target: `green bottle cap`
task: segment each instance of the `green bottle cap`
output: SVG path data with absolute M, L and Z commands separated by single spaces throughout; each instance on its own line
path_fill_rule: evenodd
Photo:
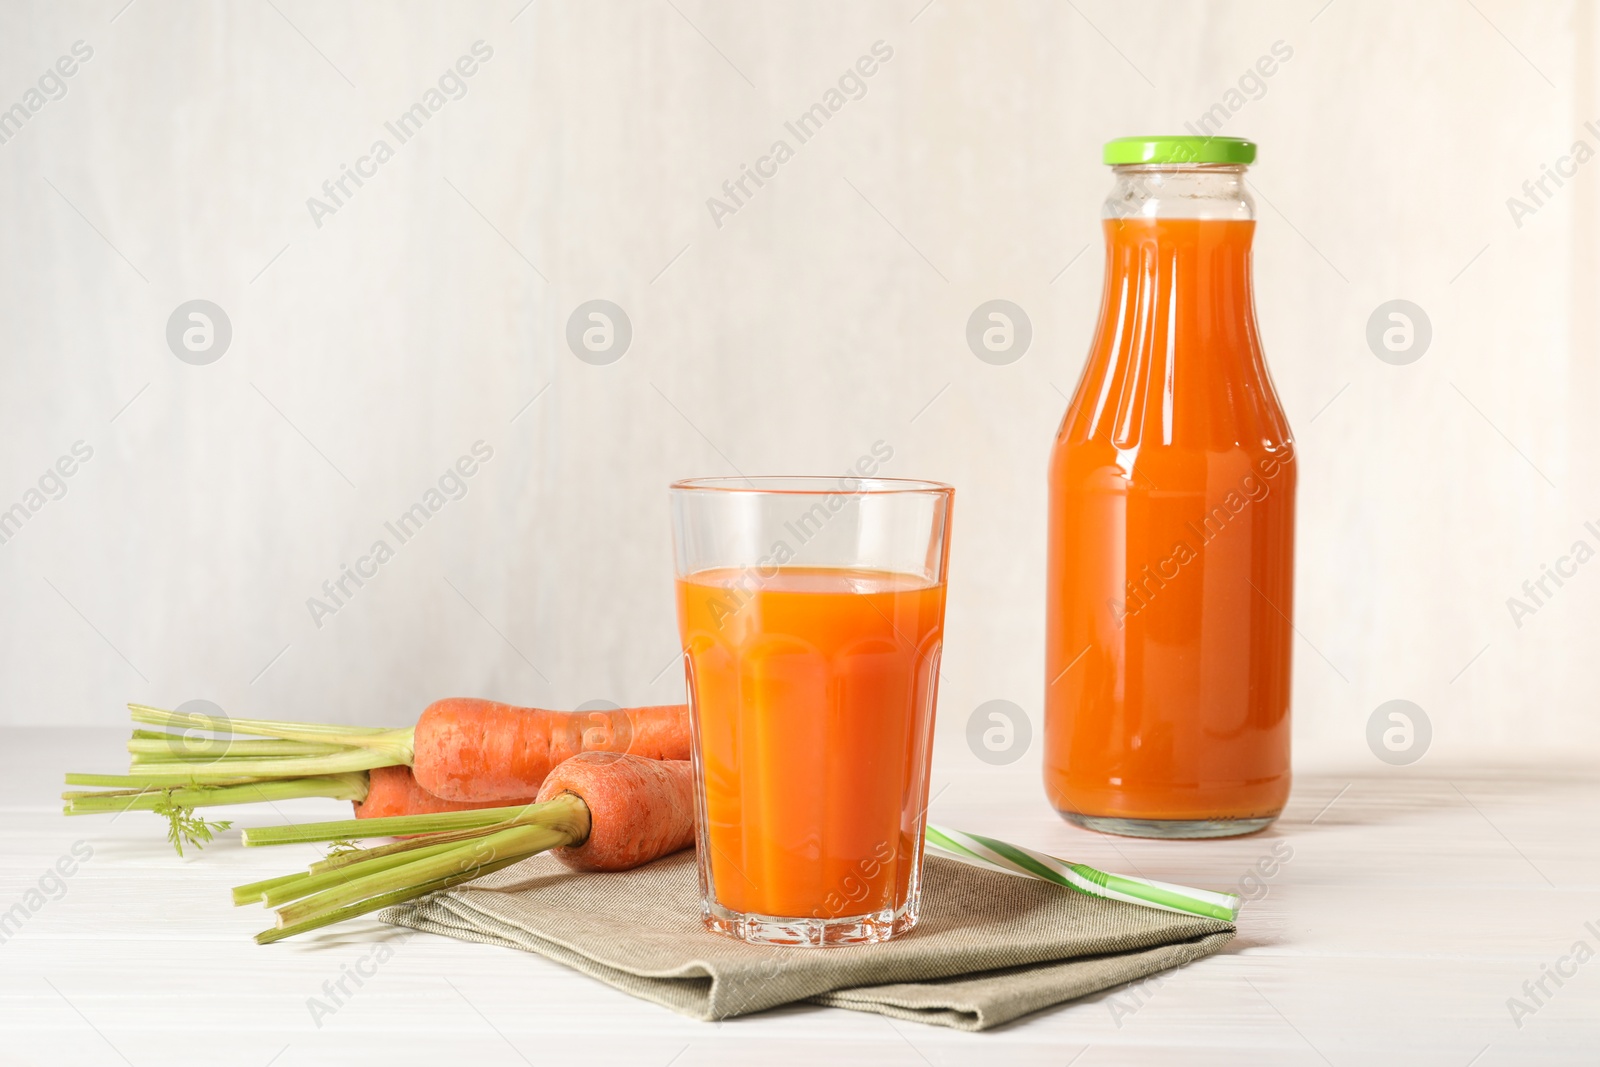
M 1246 165 L 1254 163 L 1257 144 L 1246 139 L 1225 137 L 1164 136 L 1117 137 L 1104 145 L 1103 162 L 1109 165 L 1173 164 L 1200 163 Z

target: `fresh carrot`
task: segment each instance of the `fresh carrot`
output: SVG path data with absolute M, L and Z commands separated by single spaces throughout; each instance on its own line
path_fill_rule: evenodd
M 658 761 L 611 753 L 586 753 L 560 763 L 544 781 L 536 800 L 543 803 L 569 793 L 583 801 L 589 812 L 590 833 L 580 842 L 555 848 L 554 855 L 569 867 L 580 870 L 611 871 L 628 869 L 691 845 L 694 837 L 694 808 L 689 761 Z
M 656 761 L 629 754 L 586 752 L 563 762 L 541 787 L 538 802 L 524 806 L 363 821 L 351 821 L 245 830 L 246 846 L 345 840 L 382 834 L 409 837 L 400 843 L 335 854 L 304 873 L 252 883 L 234 890 L 235 903 L 263 902 L 277 909 L 277 927 L 255 936 L 263 945 L 466 882 L 549 849 L 566 864 L 580 870 L 620 870 L 635 867 L 690 846 L 694 839 L 692 774 L 688 761 Z
M 367 772 L 368 786 L 365 798 L 353 801 L 355 818 L 366 819 L 427 814 L 477 809 L 514 804 L 524 805 L 533 801 L 529 798 L 521 798 L 511 801 L 453 801 L 440 798 L 422 788 L 409 768 L 402 766 L 377 767 Z
M 691 751 L 686 705 L 642 707 L 605 712 L 556 712 L 468 698 L 451 698 L 435 702 L 421 714 L 413 734 L 414 771 L 421 786 L 440 798 L 460 801 L 497 799 L 508 802 L 538 790 L 550 769 L 580 752 L 597 751 L 633 754 L 656 760 L 687 760 Z
M 249 719 L 218 718 L 130 704 L 133 721 L 166 731 L 136 730 L 128 745 L 132 762 L 128 776 L 67 775 L 68 785 L 109 787 L 109 792 L 65 792 L 68 814 L 156 809 L 171 820 L 173 844 L 202 843 L 224 825 L 193 817 L 195 807 L 309 796 L 326 796 L 374 803 L 373 811 L 386 815 L 524 803 L 537 792 L 551 768 L 581 751 L 629 753 L 656 760 L 687 760 L 690 753 L 690 731 L 685 704 L 565 713 L 471 698 L 449 698 L 428 706 L 413 729 L 397 729 Z M 194 737 L 193 731 L 254 737 Z M 403 778 L 385 768 L 412 769 Z M 368 801 L 371 788 L 381 792 Z

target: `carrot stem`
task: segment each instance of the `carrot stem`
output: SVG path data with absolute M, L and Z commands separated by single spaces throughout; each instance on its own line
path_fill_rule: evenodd
M 417 835 L 454 830 L 487 828 L 506 821 L 529 809 L 542 809 L 546 805 L 534 804 L 430 814 L 347 820 L 250 829 L 243 831 L 243 842 L 247 847 L 348 840 L 355 838 Z M 546 804 L 556 804 L 562 798 L 556 798 Z
M 178 758 L 154 758 L 134 756 L 130 760 L 130 773 L 177 778 L 198 771 L 203 774 L 261 778 L 281 778 L 343 773 L 402 764 L 409 760 L 409 753 L 373 748 L 341 747 L 332 752 L 321 754 L 266 756 L 243 755 L 238 757 L 210 756 L 190 759 Z
M 455 841 L 424 845 L 409 852 L 365 859 L 350 867 L 308 874 L 293 881 L 265 888 L 260 897 L 261 903 L 272 908 L 354 881 L 353 874 L 358 871 L 360 878 L 444 853 L 459 846 Z
M 427 883 L 394 890 L 317 916 L 294 924 L 281 924 L 276 928 L 258 933 L 254 939 L 259 944 L 267 944 L 378 910 L 389 906 L 434 893 L 494 872 L 521 861 L 523 855 L 500 860 Z
M 180 779 L 168 774 L 79 774 L 67 770 L 66 785 L 100 785 L 111 793 L 141 793 L 148 789 L 180 789 L 186 785 L 245 785 L 268 780 L 261 777 L 251 777 L 246 774 L 191 774 Z M 62 798 L 66 798 L 68 793 L 62 793 Z
M 397 738 L 381 746 L 343 748 L 333 754 L 232 759 L 227 758 L 193 762 L 171 761 L 138 765 L 137 776 L 167 784 L 188 784 L 197 774 L 203 778 L 287 778 L 325 775 L 367 770 L 378 767 L 409 764 L 412 758 L 409 738 L 402 740 Z
M 254 734 L 280 739 L 358 745 L 369 743 L 385 734 L 400 733 L 411 734 L 410 730 L 399 731 L 380 727 L 365 727 L 226 717 L 215 718 L 206 715 L 171 711 L 140 704 L 129 703 L 132 720 L 144 724 L 221 733 Z
M 472 841 L 451 846 L 439 853 L 412 859 L 400 865 L 355 877 L 279 909 L 280 925 L 292 925 L 321 916 L 375 896 L 472 871 L 479 871 L 487 865 L 508 858 L 519 859 L 537 852 L 573 843 L 573 836 L 569 829 L 542 825 L 518 825 Z
M 134 758 L 133 763 L 176 761 L 194 762 L 266 756 L 301 756 L 333 754 L 347 750 L 349 746 L 328 742 L 311 742 L 276 739 L 244 740 L 236 738 L 195 738 L 173 732 L 147 737 L 134 737 L 127 742 L 127 750 Z
M 181 778 L 168 774 L 153 775 L 144 773 L 125 775 L 111 775 L 68 772 L 65 776 L 65 785 L 95 786 L 137 791 L 153 788 L 171 788 L 185 786 L 218 785 L 237 785 L 267 780 L 256 776 L 232 774 L 207 774 L 192 772 Z
M 450 813 L 441 816 L 413 816 L 275 828 L 270 843 L 333 839 L 392 832 L 417 833 L 422 825 L 443 823 L 448 829 L 396 845 L 334 855 L 313 866 L 311 876 L 291 876 L 273 883 L 257 883 L 235 889 L 235 899 L 254 897 L 270 905 L 291 900 L 277 910 L 277 928 L 256 935 L 257 943 L 266 944 L 469 881 L 547 849 L 583 843 L 591 830 L 588 805 L 573 793 L 563 793 L 546 802 L 517 807 Z
M 217 786 L 144 786 L 100 792 L 74 792 L 62 794 L 68 815 L 113 813 L 134 810 L 152 811 L 159 807 L 176 806 L 188 808 L 217 806 L 313 797 L 360 801 L 367 795 L 366 775 L 346 775 L 274 780 Z
M 304 873 L 295 873 L 233 887 L 232 896 L 235 907 L 260 901 L 267 890 L 307 879 L 311 875 Z
M 486 835 L 494 832 L 505 824 L 494 824 L 486 827 L 434 833 L 412 837 L 386 845 L 367 848 L 352 848 L 332 853 L 323 859 L 312 864 L 307 868 L 311 874 L 320 874 L 330 871 L 345 869 L 372 859 L 409 852 L 434 844 L 448 842 L 455 843 Z

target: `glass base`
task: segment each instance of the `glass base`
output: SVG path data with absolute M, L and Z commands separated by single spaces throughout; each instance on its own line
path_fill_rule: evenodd
M 897 911 L 886 909 L 868 914 L 827 919 L 817 918 L 777 917 L 731 911 L 713 902 L 702 902 L 702 920 L 707 930 L 753 944 L 793 947 L 824 947 L 885 942 L 914 928 L 918 919 L 918 902 L 914 899 Z
M 1060 812 L 1063 819 L 1079 827 L 1097 832 L 1124 836 L 1165 839 L 1197 839 L 1239 836 L 1260 831 L 1276 820 L 1277 814 L 1262 817 L 1195 820 L 1150 820 L 1086 815 L 1080 813 Z

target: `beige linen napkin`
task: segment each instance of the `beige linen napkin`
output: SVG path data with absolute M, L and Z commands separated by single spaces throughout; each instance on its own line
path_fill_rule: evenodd
M 1087 897 L 1048 883 L 984 870 L 931 854 L 926 858 L 921 920 L 914 930 L 884 944 L 825 948 L 780 948 L 750 945 L 709 932 L 700 924 L 698 884 L 693 853 L 686 852 L 626 873 L 575 873 L 548 856 L 537 856 L 459 889 L 384 911 L 382 918 L 391 923 L 477 942 L 525 949 L 555 960 L 636 996 L 703 1020 L 716 1020 L 802 1000 L 968 1030 L 985 1029 L 1041 1009 L 1193 961 L 1216 951 L 1234 936 L 1229 923 Z

